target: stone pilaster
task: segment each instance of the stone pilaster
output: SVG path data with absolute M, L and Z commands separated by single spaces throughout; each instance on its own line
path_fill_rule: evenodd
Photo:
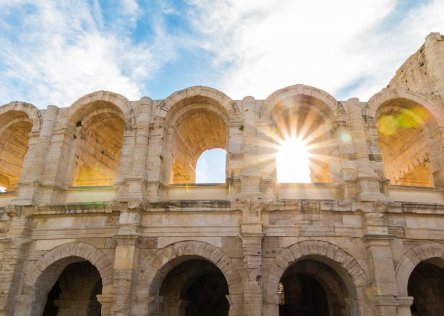
M 254 98 L 250 97 L 245 97 L 242 102 L 242 106 L 244 113 L 243 146 L 244 152 L 242 168 L 240 173 L 241 189 L 239 196 L 242 201 L 243 221 L 241 225 L 241 235 L 243 248 L 244 290 L 244 315 L 248 316 L 261 315 L 262 301 L 261 272 L 263 231 L 261 217 L 261 212 L 263 205 L 261 186 L 261 175 L 258 169 L 257 150 L 256 107 L 256 102 Z
M 20 205 L 32 205 L 40 194 L 40 187 L 43 173 L 45 168 L 45 164 L 51 140 L 52 132 L 57 119 L 58 111 L 57 106 L 49 105 L 43 114 L 43 120 L 40 131 L 32 132 L 30 136 L 27 154 L 25 156 L 25 160 L 22 166 L 17 198 L 13 202 L 13 204 Z
M 122 202 L 122 210 L 119 221 L 120 226 L 118 235 L 114 237 L 117 243 L 115 253 L 114 269 L 113 300 L 112 315 L 130 315 L 135 288 L 135 276 L 137 273 L 139 258 L 139 253 L 138 242 L 140 238 L 140 234 L 138 231 L 141 219 L 141 205 L 137 202 L 131 202 L 127 204 Z
M 352 138 L 350 128 L 346 123 L 345 120 L 335 121 L 335 133 L 338 140 L 339 153 L 339 157 L 341 161 L 341 169 L 340 173 L 341 179 L 339 179 L 340 184 L 341 188 L 341 194 L 340 198 L 349 201 L 356 199 L 357 191 L 357 185 L 356 170 L 354 165 L 349 160 L 354 158 L 352 142 Z
M 396 298 L 398 291 L 394 267 L 393 253 L 391 247 L 391 240 L 394 238 L 389 234 L 388 225 L 388 220 L 387 216 L 384 212 L 385 208 L 384 204 L 376 202 L 372 203 L 367 202 L 363 206 L 365 223 L 363 240 L 366 244 L 369 257 L 371 287 L 368 293 L 369 298 L 372 300 L 376 310 L 376 315 L 381 316 L 385 316 L 396 315 L 398 304 Z
M 101 304 L 101 315 L 104 316 L 111 316 L 112 314 L 113 295 L 105 293 L 104 293 L 97 295 L 97 297 L 98 302 Z
M 7 213 L 10 219 L 9 229 L 7 233 L 6 238 L 2 240 L 3 246 L 3 255 L 1 263 L 0 280 L 0 315 L 11 315 L 14 305 L 14 301 L 18 293 L 18 288 L 23 268 L 23 263 L 26 258 L 27 252 L 27 248 L 30 242 L 29 238 L 30 234 L 31 224 L 29 218 L 29 213 L 32 211 L 31 208 L 23 207 L 11 206 L 7 208 Z
M 349 115 L 355 156 L 355 167 L 357 172 L 356 176 L 357 178 L 358 200 L 365 201 L 372 201 L 385 200 L 386 198 L 381 192 L 379 177 L 375 173 L 369 161 L 369 153 L 366 134 L 364 127 L 364 122 L 362 116 L 362 108 L 358 98 L 352 98 L 345 102 L 349 111 Z
M 244 121 L 245 123 L 243 133 L 243 146 L 244 152 L 242 169 L 240 173 L 241 185 L 241 191 L 240 195 L 243 198 L 252 198 L 260 195 L 260 186 L 261 176 L 258 170 L 257 164 L 256 125 L 255 127 L 256 116 L 255 109 L 256 105 L 254 97 L 245 97 L 242 102 L 244 114 Z
M 147 196 L 147 189 L 146 164 L 148 151 L 149 137 L 149 129 L 152 101 L 150 98 L 144 97 L 136 105 L 139 109 L 134 134 L 135 141 L 130 148 L 124 146 L 123 148 L 128 150 L 128 152 L 122 152 L 121 166 L 125 166 L 129 167 L 125 170 L 121 167 L 120 174 L 119 187 L 117 200 L 121 201 L 138 200 L 146 200 Z
M 160 183 L 167 179 L 162 179 L 162 176 L 169 179 L 169 176 L 165 176 L 166 173 L 170 174 L 170 170 L 166 170 L 166 168 L 171 166 L 171 160 L 167 153 L 166 155 L 162 151 L 164 146 L 165 146 L 164 142 L 167 141 L 164 138 L 164 125 L 157 123 L 152 123 L 150 129 L 149 142 L 148 147 L 147 160 L 147 168 L 148 172 L 147 177 L 148 181 L 147 186 L 147 198 L 151 201 L 156 201 L 159 199 Z
M 264 234 L 262 228 L 262 224 L 256 223 L 245 223 L 241 225 L 243 253 L 244 256 L 243 261 L 244 267 L 243 271 L 244 279 L 244 316 L 254 316 L 261 315 L 262 303 L 262 277 L 261 273 L 262 261 L 262 242 Z
M 396 300 L 398 305 L 397 312 L 397 316 L 411 316 L 411 311 L 410 307 L 413 303 L 414 298 L 410 296 L 405 297 L 399 296 L 395 298 L 397 299 Z
M 63 189 L 67 181 L 68 177 L 72 177 L 73 158 L 71 154 L 71 150 L 75 150 L 76 144 L 74 137 L 75 131 L 67 127 L 64 129 L 55 127 L 52 132 L 44 170 L 41 179 L 41 183 L 38 196 L 35 196 L 35 204 L 60 204 L 64 202 L 64 193 Z

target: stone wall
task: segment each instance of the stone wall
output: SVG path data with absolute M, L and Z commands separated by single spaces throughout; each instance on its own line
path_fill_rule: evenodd
M 103 315 L 216 315 L 211 305 L 231 316 L 276 316 L 313 307 L 313 302 L 305 304 L 301 293 L 308 289 L 304 284 L 311 284 L 312 293 L 324 293 L 326 303 L 318 312 L 338 315 L 411 316 L 411 310 L 434 311 L 443 310 L 438 302 L 430 308 L 422 280 L 438 278 L 431 288 L 435 298 L 443 297 L 444 290 L 440 282 L 444 260 L 444 198 L 441 188 L 444 177 L 444 104 L 430 92 L 444 93 L 439 81 L 421 80 L 406 91 L 398 74 L 389 86 L 364 103 L 356 98 L 340 102 L 319 88 L 297 85 L 278 90 L 262 101 L 247 96 L 242 100 L 233 100 L 223 93 L 208 87 L 192 87 L 174 93 L 162 101 L 145 97 L 133 102 L 113 92 L 101 91 L 84 96 L 67 108 L 50 107 L 40 111 L 30 104 L 14 102 L 0 107 L 0 162 L 0 179 L 11 176 L 1 166 L 12 163 L 19 168 L 17 177 L 0 197 L 0 315 L 42 315 L 43 311 L 58 310 L 59 315 L 97 314 L 99 306 Z M 312 145 L 313 157 L 311 161 L 312 183 L 278 183 L 276 176 L 276 144 L 289 131 L 302 135 Z M 212 184 L 194 184 L 195 161 L 202 151 L 215 147 L 227 150 L 226 183 Z M 443 49 L 440 34 L 427 37 L 424 51 L 414 56 L 424 59 L 428 66 L 440 63 L 426 50 L 431 41 L 434 52 Z M 27 148 L 24 155 L 10 155 L 10 148 Z M 79 172 L 79 164 L 87 165 L 89 172 Z M 412 284 L 422 285 L 417 291 L 411 290 Z M 418 63 L 410 60 L 401 68 Z M 7 129 L 15 124 L 24 128 Z
M 391 80 L 388 85 L 388 88 L 395 89 L 405 89 L 427 95 L 443 97 L 444 81 L 444 44 L 443 46 L 444 37 L 438 33 L 431 33 L 426 39 L 425 43 L 416 53 L 409 57 L 401 67 L 397 70 L 396 74 Z

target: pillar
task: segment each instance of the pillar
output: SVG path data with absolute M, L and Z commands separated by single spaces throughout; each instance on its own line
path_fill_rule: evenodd
M 119 233 L 114 237 L 117 243 L 115 252 L 114 271 L 113 296 L 113 315 L 130 315 L 132 302 L 135 291 L 135 276 L 137 273 L 139 257 L 139 251 L 138 244 L 140 237 L 138 230 L 141 221 L 140 204 L 135 203 L 122 203 L 122 209 L 119 220 Z
M 364 122 L 362 116 L 362 108 L 358 98 L 352 98 L 345 102 L 348 109 L 354 149 L 355 155 L 356 171 L 358 194 L 357 193 L 358 200 L 365 201 L 372 201 L 385 200 L 386 198 L 381 192 L 379 177 L 374 171 L 370 163 L 366 132 L 364 128 Z
M 245 97 L 242 102 L 244 114 L 244 120 L 243 137 L 242 137 L 244 153 L 242 167 L 240 174 L 241 186 L 241 191 L 240 196 L 244 199 L 260 196 L 260 184 L 261 176 L 257 167 L 257 146 L 256 127 L 255 123 L 256 119 L 256 115 L 255 111 L 256 103 L 254 97 Z
M 5 238 L 2 240 L 4 251 L 3 249 L 0 277 L 0 314 L 11 315 L 14 309 L 16 304 L 15 300 L 18 294 L 18 288 L 23 269 L 23 264 L 27 254 L 27 249 L 30 243 L 30 236 L 31 224 L 29 216 L 32 211 L 31 207 L 23 207 L 11 206 L 7 208 L 8 215 L 10 218 L 10 226 Z
M 152 101 L 149 97 L 144 97 L 136 104 L 140 110 L 136 118 L 135 131 L 131 133 L 124 138 L 124 141 L 127 145 L 123 147 L 119 173 L 119 187 L 117 200 L 121 201 L 136 200 L 147 200 L 147 189 L 146 164 L 148 151 L 149 135 L 149 128 L 151 113 Z
M 42 184 L 42 177 L 45 167 L 46 160 L 51 140 L 52 132 L 57 119 L 58 109 L 56 106 L 50 105 L 43 112 L 43 119 L 40 131 L 33 131 L 30 136 L 27 155 L 26 153 L 21 172 L 17 198 L 13 200 L 12 204 L 21 205 L 30 205 L 37 201 L 40 193 L 40 188 Z
M 340 199 L 351 201 L 352 200 L 356 200 L 357 190 L 357 185 L 356 170 L 354 164 L 350 161 L 353 156 L 352 135 L 351 137 L 350 127 L 346 123 L 345 119 L 339 121 L 339 120 L 335 122 L 335 133 L 338 140 L 339 154 L 341 161 L 341 172 L 340 170 L 341 179 L 338 179 L 341 189 Z
M 398 294 L 398 289 L 395 272 L 393 256 L 391 246 L 391 240 L 394 238 L 389 234 L 388 227 L 388 219 L 385 213 L 385 207 L 382 203 L 374 202 L 367 202 L 363 204 L 365 224 L 364 228 L 365 232 L 363 239 L 367 247 L 369 258 L 370 270 L 374 274 L 370 278 L 371 287 L 368 294 L 375 305 L 376 315 L 381 316 L 387 316 L 396 315 L 398 304 L 396 297 Z

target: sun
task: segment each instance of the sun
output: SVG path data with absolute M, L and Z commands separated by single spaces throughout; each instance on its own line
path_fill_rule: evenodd
M 290 137 L 281 142 L 276 158 L 277 170 L 277 179 L 279 183 L 311 183 L 310 172 L 310 156 L 309 147 L 305 141 L 296 137 Z

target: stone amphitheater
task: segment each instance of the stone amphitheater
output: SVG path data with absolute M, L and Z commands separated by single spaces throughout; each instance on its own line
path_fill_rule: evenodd
M 263 101 L 248 96 L 236 101 L 216 89 L 198 86 L 179 91 L 160 101 L 146 97 L 133 102 L 116 93 L 101 91 L 86 95 L 64 109 L 50 105 L 44 110 L 24 102 L 12 102 L 0 108 L 0 315 L 13 315 L 278 316 L 358 316 L 438 316 L 444 314 L 444 38 L 440 33 L 430 33 L 422 47 L 403 64 L 386 87 L 367 101 L 354 98 L 341 102 L 322 90 L 304 85 L 289 86 L 273 93 Z M 276 143 L 291 131 L 309 138 L 311 154 L 309 183 L 285 183 L 277 180 Z M 196 183 L 196 162 L 203 152 L 215 148 L 226 149 L 225 182 L 216 184 Z

